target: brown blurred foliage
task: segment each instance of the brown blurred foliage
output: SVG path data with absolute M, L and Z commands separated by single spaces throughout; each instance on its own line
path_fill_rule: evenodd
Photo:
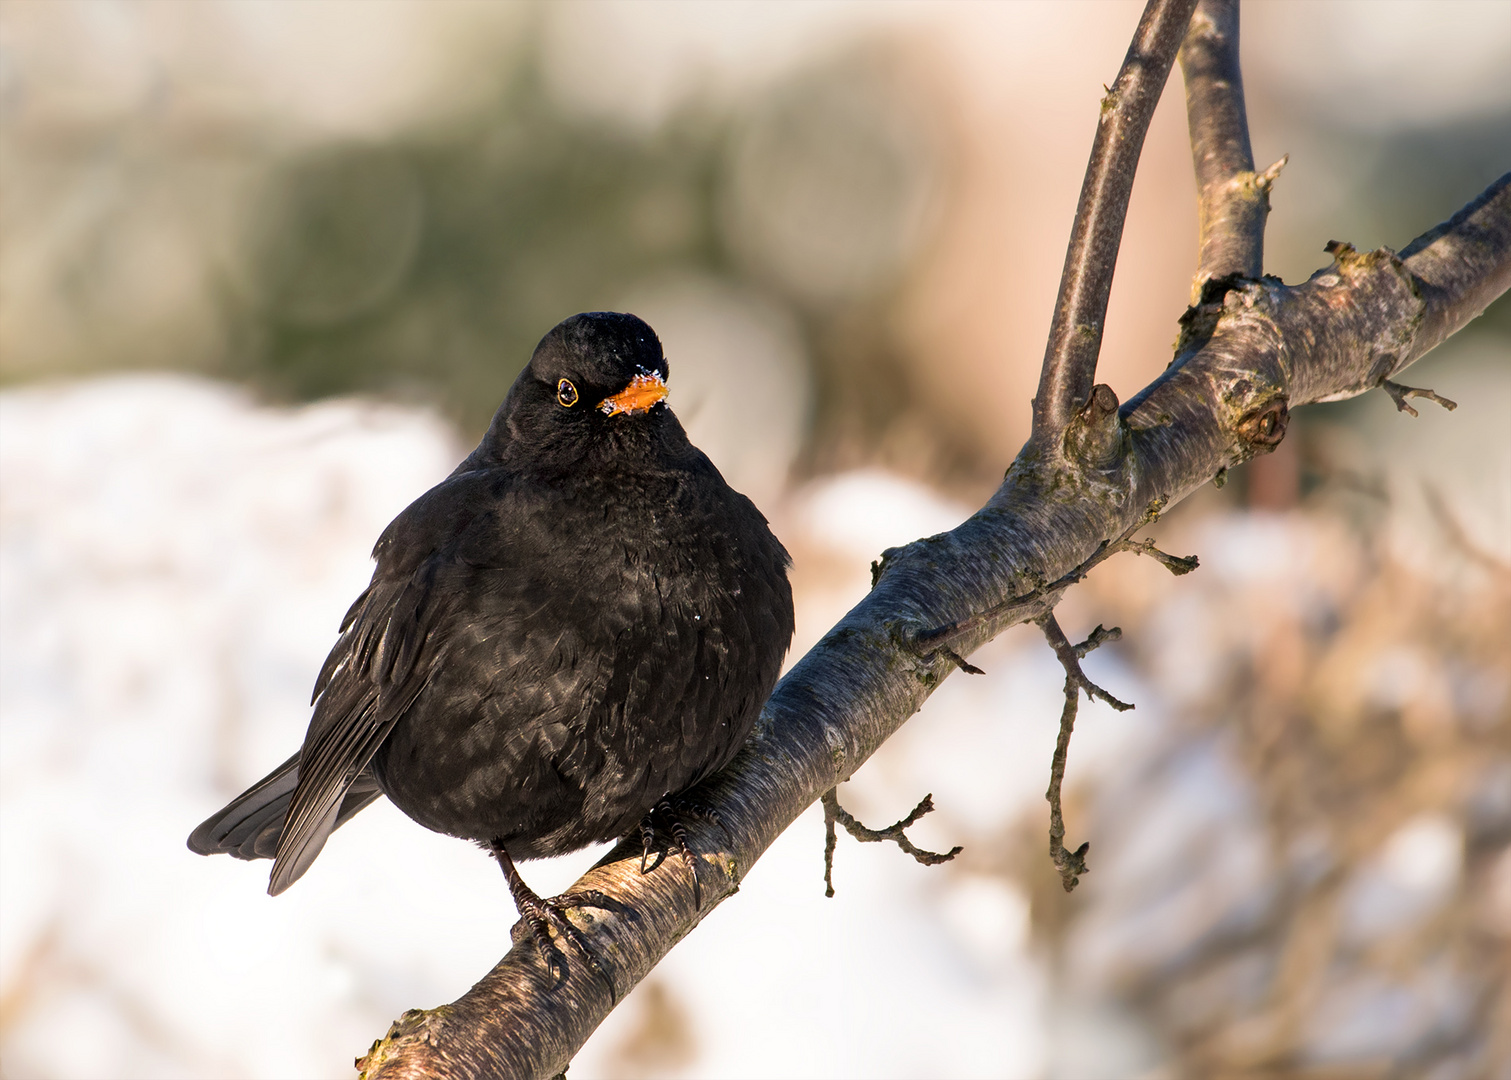
M 1444 507 L 1438 519 L 1439 562 L 1427 571 L 1396 558 L 1375 530 L 1315 505 L 1292 513 L 1185 518 L 1166 539 L 1180 551 L 1226 539 L 1233 545 L 1175 591 L 1149 566 L 1121 566 L 1091 583 L 1086 601 L 1098 616 L 1139 628 L 1122 645 L 1144 676 L 1177 703 L 1162 735 L 1069 810 L 1072 835 L 1090 825 L 1092 873 L 1069 900 L 1044 852 L 1039 816 L 1021 826 L 1015 872 L 1032 887 L 1035 933 L 1071 992 L 1113 999 L 1146 1022 L 1164 1044 L 1170 1075 L 1186 1077 L 1488 1077 L 1511 1065 L 1511 565 L 1468 540 Z

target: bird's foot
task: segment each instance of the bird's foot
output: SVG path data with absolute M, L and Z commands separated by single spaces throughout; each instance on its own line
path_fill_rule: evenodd
M 571 892 L 547 898 L 540 897 L 523 881 L 501 841 L 493 841 L 486 846 L 502 868 L 519 914 L 528 927 L 543 962 L 554 978 L 565 978 L 565 958 L 550 937 L 553 928 L 563 940 L 570 942 L 585 958 L 596 974 L 614 995 L 614 985 L 606 968 L 584 934 L 566 917 L 565 910 L 576 907 L 592 907 L 607 909 L 614 906 L 612 899 L 595 890 Z
M 697 817 L 722 827 L 722 822 L 715 810 L 708 805 L 683 797 L 664 797 L 650 809 L 640 823 L 642 843 L 641 874 L 648 872 L 649 858 L 654 846 L 657 819 L 662 820 L 670 833 L 678 853 L 692 877 L 695 908 L 701 909 L 701 888 L 697 872 L 697 857 L 689 842 L 684 821 L 685 817 Z

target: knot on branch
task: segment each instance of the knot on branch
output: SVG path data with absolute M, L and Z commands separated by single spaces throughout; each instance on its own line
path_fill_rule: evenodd
M 950 861 L 964 849 L 958 845 L 944 853 L 932 852 L 916 847 L 905 834 L 905 830 L 934 810 L 931 793 L 926 795 L 906 817 L 883 829 L 875 830 L 867 828 L 840 806 L 837 799 L 837 788 L 832 788 L 820 798 L 825 812 L 826 837 L 825 852 L 825 869 L 826 897 L 832 898 L 835 894 L 832 882 L 833 857 L 837 844 L 836 822 L 843 826 L 850 835 L 861 842 L 892 842 L 922 865 L 931 866 Z
M 1330 240 L 1323 249 L 1335 259 L 1331 266 L 1313 275 L 1309 283 L 1327 289 L 1350 286 L 1386 268 L 1421 305 L 1418 283 L 1401 258 L 1394 250 L 1383 246 L 1367 252 L 1360 252 L 1347 242 Z M 1415 320 L 1390 320 L 1384 329 L 1386 339 L 1399 351 L 1415 334 Z M 1398 362 L 1394 355 L 1388 358 L 1389 367 L 1382 368 L 1377 361 L 1376 370 L 1388 375 Z M 1384 346 L 1376 345 L 1377 353 Z
M 1284 438 L 1289 423 L 1289 413 L 1287 399 L 1281 395 L 1245 414 L 1236 425 L 1237 434 L 1248 450 L 1250 455 L 1271 452 Z
M 1107 469 L 1116 464 L 1126 451 L 1127 434 L 1119 416 L 1119 403 L 1115 392 L 1105 384 L 1097 384 L 1093 388 L 1086 402 L 1073 418 L 1065 433 L 1065 448 L 1068 456 L 1086 466 L 1095 469 Z
M 1324 251 L 1334 257 L 1334 268 L 1345 276 L 1353 276 L 1371 271 L 1383 263 L 1400 263 L 1400 259 L 1394 251 L 1384 247 L 1366 252 L 1359 252 L 1350 242 L 1331 240 L 1324 245 Z

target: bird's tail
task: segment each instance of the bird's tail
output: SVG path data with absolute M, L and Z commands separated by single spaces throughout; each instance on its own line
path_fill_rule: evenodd
M 240 859 L 274 858 L 292 797 L 299 780 L 299 757 L 297 753 L 196 828 L 188 839 L 188 847 L 199 855 L 228 854 Z M 382 794 L 372 774 L 364 770 L 347 790 L 332 828 L 337 828 Z

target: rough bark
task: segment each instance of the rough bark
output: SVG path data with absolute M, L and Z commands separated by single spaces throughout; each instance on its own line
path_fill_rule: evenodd
M 697 792 L 719 820 L 689 822 L 689 840 L 700 856 L 701 910 L 680 859 L 664 859 L 642 876 L 638 837 L 622 842 L 572 888 L 608 895 L 614 906 L 570 912 L 609 973 L 604 980 L 564 944 L 568 970 L 556 980 L 517 926 L 515 948 L 474 987 L 450 1006 L 406 1013 L 359 1064 L 366 1077 L 550 1077 L 559 1074 L 612 1007 L 710 910 L 729 897 L 761 854 L 805 808 L 856 771 L 956 667 L 952 653 L 967 655 L 1008 625 L 1047 617 L 1062 593 L 1160 509 L 1283 439 L 1290 410 L 1303 403 L 1343 399 L 1380 386 L 1474 317 L 1511 285 L 1511 174 L 1500 179 L 1465 209 L 1397 254 L 1330 245 L 1334 261 L 1297 287 L 1257 276 L 1264 217 L 1251 199 L 1241 214 L 1227 215 L 1236 178 L 1252 174 L 1236 62 L 1236 4 L 1204 0 L 1186 48 L 1189 110 L 1204 217 L 1214 222 L 1210 257 L 1203 225 L 1203 294 L 1185 317 L 1175 360 L 1161 376 L 1121 408 L 1106 387 L 1093 387 L 1096 350 L 1049 351 L 1033 435 L 986 506 L 954 530 L 885 552 L 875 588 L 780 682 L 750 740 L 731 765 Z M 1124 184 L 1086 183 L 1057 312 L 1099 331 L 1107 293 L 1083 285 L 1113 264 L 1133 165 Z M 1174 53 L 1165 20 L 1188 17 L 1193 6 L 1151 1 L 1127 62 L 1153 78 L 1153 54 L 1169 47 L 1157 80 L 1112 102 L 1112 110 L 1152 108 Z M 1115 130 L 1138 126 L 1121 116 Z

